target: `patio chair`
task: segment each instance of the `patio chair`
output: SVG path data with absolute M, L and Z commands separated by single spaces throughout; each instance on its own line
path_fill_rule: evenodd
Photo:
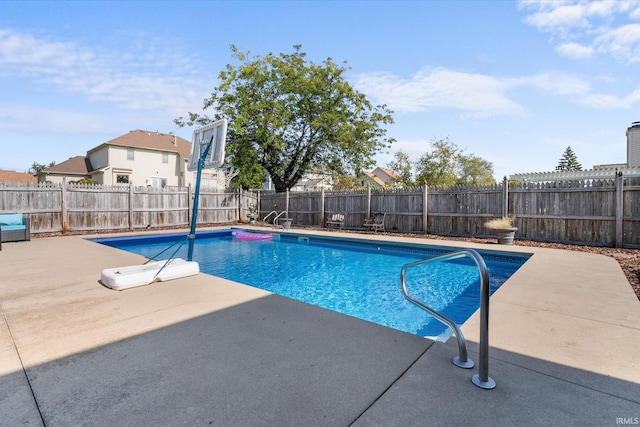
M 326 227 L 330 229 L 330 226 L 336 226 L 340 229 L 342 229 L 344 225 L 345 220 L 345 216 L 346 215 L 337 213 L 332 215 L 327 219 L 326 223 Z
M 384 222 L 386 217 L 386 213 L 380 212 L 374 214 L 373 217 L 366 219 L 363 225 L 367 229 L 375 232 L 379 231 L 384 231 Z
M 7 242 L 30 241 L 30 219 L 19 212 L 14 214 L 0 214 L 0 242 Z

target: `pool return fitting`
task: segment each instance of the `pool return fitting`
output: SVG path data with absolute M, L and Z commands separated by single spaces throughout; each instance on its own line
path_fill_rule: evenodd
M 483 258 L 478 252 L 472 249 L 463 249 L 452 253 L 408 263 L 403 266 L 401 272 L 401 284 L 404 297 L 433 316 L 453 330 L 457 340 L 459 355 L 452 360 L 455 365 L 465 369 L 472 369 L 475 363 L 468 358 L 465 339 L 460 329 L 456 323 L 409 295 L 406 286 L 406 270 L 411 267 L 427 263 L 444 261 L 467 257 L 471 258 L 477 266 L 480 276 L 480 296 L 481 300 L 480 309 L 479 373 L 472 376 L 472 383 L 483 389 L 493 389 L 496 385 L 495 381 L 488 375 L 488 332 L 489 310 L 489 273 Z

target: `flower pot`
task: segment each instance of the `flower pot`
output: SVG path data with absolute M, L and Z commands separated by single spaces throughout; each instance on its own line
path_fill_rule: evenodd
M 287 219 L 283 219 L 281 220 L 283 228 L 283 229 L 287 230 L 289 229 L 292 222 L 292 219 L 288 218 Z
M 517 228 L 513 227 L 512 228 L 494 229 L 491 230 L 494 235 L 496 236 L 498 244 L 504 244 L 509 245 L 513 244 L 514 237 L 517 230 Z

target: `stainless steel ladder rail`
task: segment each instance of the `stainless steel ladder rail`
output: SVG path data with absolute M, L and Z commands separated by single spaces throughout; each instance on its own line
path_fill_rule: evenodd
M 287 215 L 288 218 L 288 216 L 287 211 L 283 211 L 279 213 L 278 212 L 274 210 L 275 211 L 272 211 L 268 214 L 261 220 L 264 222 L 266 222 L 268 218 L 272 215 L 275 215 L 273 221 L 274 226 L 278 226 L 279 224 L 277 223 L 278 219 L 279 218 L 283 215 Z
M 481 314 L 479 360 L 479 374 L 472 375 L 472 382 L 477 386 L 484 389 L 493 389 L 496 385 L 495 381 L 488 375 L 488 327 L 489 305 L 489 273 L 483 258 L 478 252 L 472 249 L 461 250 L 435 257 L 412 262 L 404 265 L 401 271 L 401 284 L 404 297 L 430 314 L 453 330 L 458 343 L 459 355 L 452 360 L 455 365 L 466 369 L 472 368 L 474 364 L 467 356 L 466 342 L 460 329 L 456 323 L 409 295 L 406 286 L 406 270 L 411 267 L 427 263 L 451 260 L 469 256 L 475 263 L 480 273 Z
M 288 218 L 287 212 L 285 211 L 283 211 L 276 215 L 276 217 L 274 219 L 273 224 L 276 225 L 277 225 L 277 221 L 281 216 L 286 215 Z
M 272 215 L 277 215 L 277 211 L 272 211 L 268 213 L 262 220 L 264 222 L 266 222 L 268 218 Z

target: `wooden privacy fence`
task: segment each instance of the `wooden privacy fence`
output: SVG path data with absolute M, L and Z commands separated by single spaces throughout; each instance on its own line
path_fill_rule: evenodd
M 163 189 L 155 189 L 148 187 L 135 187 L 131 185 L 99 186 L 69 184 L 49 185 L 29 185 L 10 183 L 0 183 L 0 213 L 23 213 L 31 219 L 31 233 L 70 232 L 83 232 L 113 230 L 130 230 L 161 227 L 186 226 L 190 225 L 194 194 L 192 187 L 167 187 Z M 248 206 L 256 204 L 257 198 L 256 194 L 246 191 L 226 192 L 214 192 L 202 187 L 199 196 L 198 224 L 217 224 L 238 222 L 243 220 Z
M 224 224 L 244 221 L 251 206 L 259 206 L 259 217 L 263 218 L 271 212 L 286 212 L 296 226 L 324 226 L 327 216 L 337 213 L 345 214 L 345 229 L 361 229 L 365 219 L 375 212 L 385 212 L 385 230 L 393 232 L 426 233 L 447 236 L 466 236 L 489 237 L 491 232 L 483 226 L 487 220 L 507 215 L 513 215 L 517 229 L 516 238 L 550 242 L 640 248 L 640 178 L 618 175 L 613 179 L 513 184 L 506 182 L 490 186 L 423 187 L 397 189 L 279 193 L 238 191 L 232 192 L 215 192 L 201 189 L 198 224 Z M 194 193 L 190 187 L 172 187 L 159 190 L 145 187 L 121 186 L 48 185 L 40 186 L 0 183 L 0 213 L 20 212 L 31 218 L 32 233 L 116 230 L 132 230 L 152 227 L 189 226 Z
M 386 212 L 385 230 L 410 233 L 428 233 L 437 235 L 490 237 L 492 233 L 483 226 L 486 221 L 508 215 L 512 216 L 518 229 L 515 237 L 529 240 L 603 246 L 640 248 L 640 179 L 636 177 L 624 177 L 619 174 L 614 179 L 568 181 L 537 183 L 509 184 L 506 180 L 497 185 L 485 186 L 425 187 L 395 189 L 285 193 L 259 193 L 260 218 L 272 211 L 287 211 L 296 226 L 323 226 L 328 216 L 337 213 L 345 214 L 345 228 L 361 229 L 365 219 L 376 212 Z

